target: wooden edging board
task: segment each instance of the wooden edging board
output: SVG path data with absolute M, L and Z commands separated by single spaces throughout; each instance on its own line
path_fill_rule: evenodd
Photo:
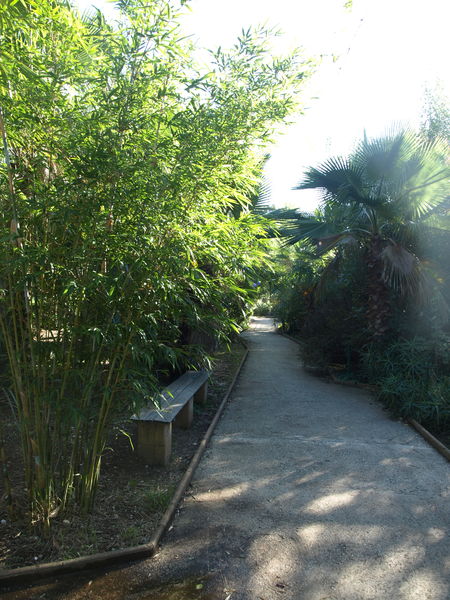
M 288 339 L 292 341 L 301 346 L 302 344 L 302 342 L 294 337 L 290 335 L 279 330 L 279 334 Z
M 419 423 L 413 419 L 408 418 L 407 421 L 409 425 L 413 427 L 416 431 L 420 433 L 428 443 L 432 446 L 443 456 L 450 462 L 450 449 L 448 448 Z
M 177 488 L 171 501 L 162 518 L 156 531 L 151 538 L 148 543 L 123 549 L 99 553 L 67 560 L 47 563 L 25 567 L 0 571 L 0 586 L 13 585 L 32 582 L 41 578 L 71 573 L 86 569 L 128 561 L 151 557 L 156 553 L 162 537 L 174 517 L 176 510 L 190 483 L 196 468 L 203 454 L 228 401 L 230 395 L 249 353 L 247 345 L 243 342 L 245 352 L 222 401 L 217 410 L 215 415 L 189 464 L 187 469 Z
M 436 450 L 445 458 L 450 462 L 450 449 L 448 448 L 419 423 L 415 420 L 407 417 L 406 422 L 412 427 Z M 331 374 L 330 377 L 334 383 L 350 387 L 354 387 L 368 391 L 374 391 L 374 386 L 367 385 L 354 382 L 348 382 L 340 381 Z M 281 332 L 282 336 L 300 345 L 302 343 L 289 335 Z

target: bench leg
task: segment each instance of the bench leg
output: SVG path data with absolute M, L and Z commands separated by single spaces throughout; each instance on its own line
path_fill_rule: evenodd
M 172 440 L 172 423 L 152 422 L 138 422 L 138 443 L 137 447 L 139 455 L 149 464 L 166 466 L 170 460 Z
M 183 408 L 178 414 L 174 421 L 175 425 L 181 428 L 186 429 L 190 428 L 192 423 L 193 417 L 193 398 L 191 398 L 186 404 Z
M 207 400 L 208 386 L 208 382 L 205 382 L 203 386 L 198 390 L 194 396 L 195 401 L 201 405 L 205 405 Z

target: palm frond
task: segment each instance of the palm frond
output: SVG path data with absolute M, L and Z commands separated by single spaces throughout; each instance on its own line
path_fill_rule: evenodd
M 330 195 L 334 198 L 348 199 L 349 192 L 356 197 L 363 195 L 362 181 L 361 180 L 362 172 L 359 168 L 355 168 L 348 160 L 341 157 L 335 157 L 326 161 L 318 167 L 312 167 L 305 172 L 303 180 L 293 188 L 298 190 L 311 189 L 322 189 L 324 196 Z
M 415 294 L 419 289 L 421 281 L 421 276 L 419 266 L 420 262 L 417 256 L 407 250 L 401 245 L 394 243 L 388 243 L 384 248 L 381 254 L 381 258 L 383 262 L 383 279 L 387 285 L 396 291 L 403 294 Z
M 337 232 L 334 225 L 321 220 L 311 215 L 295 212 L 289 213 L 285 211 L 283 219 L 279 213 L 275 219 L 279 224 L 279 232 L 281 236 L 285 238 L 285 245 L 293 245 L 301 241 L 314 245 L 323 238 L 335 235 Z M 292 216 L 288 217 L 289 214 Z
M 258 197 L 253 209 L 256 214 L 265 215 L 273 209 L 272 200 L 272 192 L 270 182 L 263 180 L 260 185 L 258 192 Z
M 313 215 L 306 213 L 302 213 L 296 208 L 280 208 L 272 210 L 264 215 L 268 218 L 277 221 L 285 221 L 294 220 L 300 217 L 306 217 L 313 218 Z
M 352 234 L 348 232 L 342 232 L 332 236 L 322 238 L 316 242 L 317 249 L 316 252 L 316 257 L 319 257 L 325 255 L 333 249 L 339 246 L 346 246 L 351 245 L 357 247 L 358 243 L 357 238 Z

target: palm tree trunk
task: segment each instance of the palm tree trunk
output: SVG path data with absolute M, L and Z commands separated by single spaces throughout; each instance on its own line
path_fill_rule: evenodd
M 381 257 L 383 246 L 382 239 L 378 234 L 371 238 L 367 254 L 368 294 L 367 318 L 369 334 L 373 341 L 379 341 L 385 336 L 389 329 L 389 321 L 391 314 L 391 309 L 390 292 L 383 278 L 383 265 Z

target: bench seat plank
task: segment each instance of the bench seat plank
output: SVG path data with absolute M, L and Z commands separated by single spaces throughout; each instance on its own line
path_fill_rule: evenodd
M 155 406 L 143 408 L 138 414 L 131 417 L 138 423 L 138 442 L 137 446 L 138 452 L 149 464 L 167 465 L 170 459 L 172 440 L 172 423 L 182 428 L 189 428 L 192 422 L 194 399 L 204 404 L 206 398 L 209 375 L 206 371 L 192 372 L 187 372 L 167 387 L 157 398 L 160 407 Z
M 155 406 L 143 408 L 138 415 L 133 416 L 132 419 L 138 421 L 154 421 L 166 423 L 172 422 L 185 405 L 198 391 L 208 380 L 209 374 L 205 371 L 190 371 L 185 373 L 162 392 L 158 398 L 159 407 Z

